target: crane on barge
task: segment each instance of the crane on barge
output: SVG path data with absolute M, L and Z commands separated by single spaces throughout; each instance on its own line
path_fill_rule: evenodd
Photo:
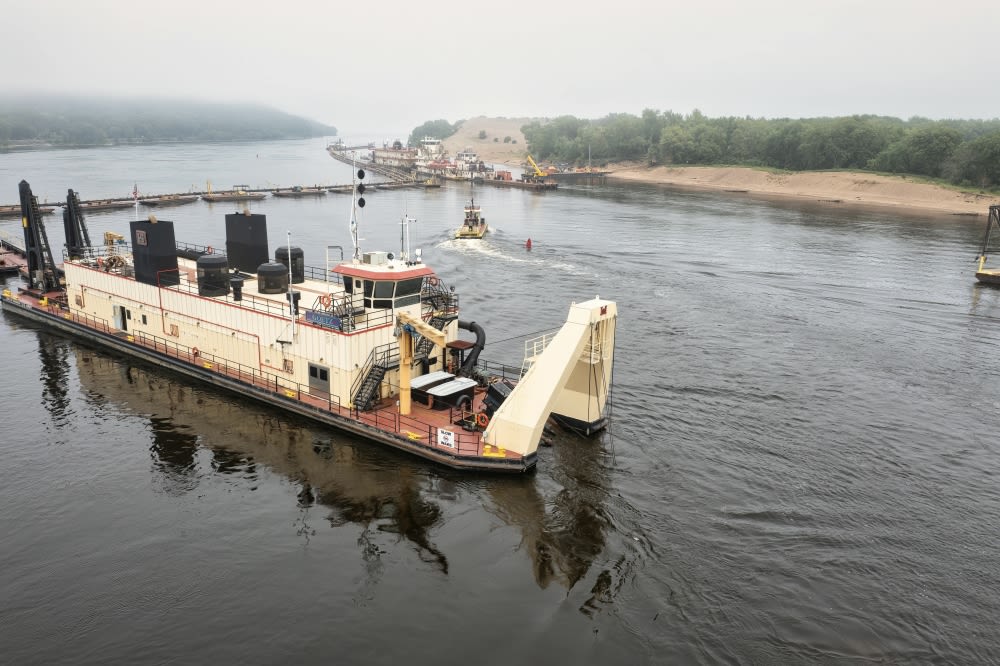
M 533 174 L 528 174 L 526 173 L 522 175 L 522 180 L 533 182 L 542 182 L 548 175 L 548 173 L 542 170 L 533 159 L 530 154 L 526 156 L 533 170 Z
M 29 288 L 41 294 L 60 289 L 61 270 L 56 265 L 36 198 L 27 182 L 22 180 L 19 185 L 19 190 L 22 213 L 22 224 L 24 232 L 27 278 Z
M 74 190 L 69 189 L 63 216 L 67 255 L 72 259 L 77 259 L 81 257 L 84 249 L 91 247 L 91 243 L 88 230 L 78 195 Z

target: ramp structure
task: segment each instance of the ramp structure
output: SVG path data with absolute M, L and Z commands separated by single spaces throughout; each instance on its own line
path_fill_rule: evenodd
M 611 383 L 617 310 L 615 302 L 597 298 L 571 306 L 566 321 L 558 333 L 549 339 L 537 355 L 526 359 L 527 370 L 506 399 L 494 413 L 483 435 L 483 443 L 526 456 L 536 450 L 546 421 L 553 414 L 589 434 L 603 428 L 605 408 Z

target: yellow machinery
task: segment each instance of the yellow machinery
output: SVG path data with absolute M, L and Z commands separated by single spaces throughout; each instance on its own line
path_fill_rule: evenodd
M 400 383 L 399 414 L 408 416 L 411 412 L 411 376 L 414 353 L 414 338 L 416 334 L 422 335 L 439 347 L 446 348 L 446 342 L 444 333 L 426 323 L 422 319 L 411 316 L 404 312 L 398 312 L 397 317 L 397 325 L 400 329 L 399 343 L 400 355 Z
M 527 157 L 529 163 L 534 170 L 534 176 L 538 178 L 545 178 L 548 174 L 540 169 L 540 168 L 529 154 Z
M 117 246 L 125 243 L 123 235 L 114 232 L 106 231 L 104 234 L 104 243 L 107 249 L 106 251 L 107 255 L 111 256 L 116 254 Z

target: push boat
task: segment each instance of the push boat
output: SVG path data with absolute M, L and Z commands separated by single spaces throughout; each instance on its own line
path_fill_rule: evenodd
M 475 204 L 473 199 L 464 209 L 464 220 L 462 225 L 455 233 L 455 238 L 460 239 L 481 239 L 489 229 L 485 218 L 481 216 L 481 208 Z
M 981 250 L 978 259 L 978 267 L 975 275 L 977 280 L 985 284 L 1000 285 L 1000 267 L 992 267 L 986 266 L 988 255 L 995 247 L 994 228 L 1000 236 L 1000 205 L 991 205 L 989 209 L 989 215 L 985 234 Z
M 597 297 L 571 306 L 559 331 L 527 342 L 522 367 L 492 364 L 479 358 L 487 340 L 481 325 L 460 318 L 459 294 L 421 260 L 421 251 L 362 252 L 358 240 L 356 212 L 365 205 L 355 189 L 351 212 L 352 258 L 331 265 L 329 250 L 323 268 L 306 267 L 303 250 L 288 244 L 269 254 L 265 215 L 246 212 L 225 215 L 226 252 L 176 241 L 173 223 L 153 217 L 129 223 L 130 238 L 91 246 L 82 214 L 65 216 L 66 240 L 62 265 L 56 266 L 30 185 L 19 183 L 28 268 L 27 286 L 4 290 L 0 298 L 4 312 L 32 320 L 40 326 L 164 368 L 452 468 L 488 472 L 524 472 L 534 468 L 543 431 L 550 417 L 587 436 L 605 429 L 612 374 L 617 313 L 617 303 Z M 475 342 L 460 338 L 460 329 L 474 334 Z

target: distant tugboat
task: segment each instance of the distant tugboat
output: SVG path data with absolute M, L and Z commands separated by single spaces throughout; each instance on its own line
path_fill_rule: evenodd
M 455 232 L 455 238 L 460 239 L 482 239 L 485 234 L 488 230 L 488 226 L 485 218 L 481 216 L 481 211 L 480 207 L 474 204 L 474 198 L 464 209 L 464 220 L 463 225 Z
M 1000 205 L 991 205 L 989 211 L 989 217 L 981 251 L 978 257 L 978 269 L 975 275 L 980 282 L 996 285 L 1000 285 L 1000 268 L 985 266 L 988 254 L 991 249 L 991 236 L 995 226 L 1000 231 Z

